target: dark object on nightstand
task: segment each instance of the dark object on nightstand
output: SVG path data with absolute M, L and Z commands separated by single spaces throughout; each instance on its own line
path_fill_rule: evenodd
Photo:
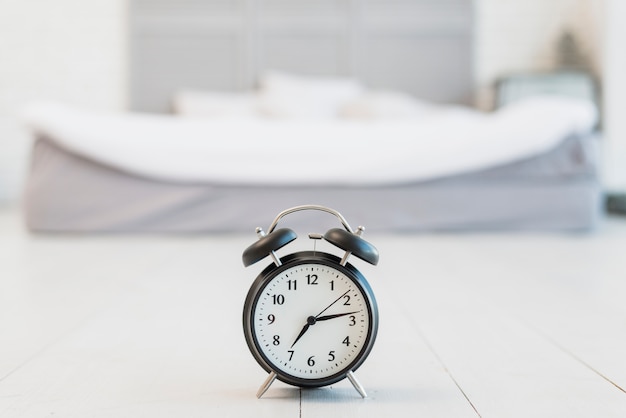
M 606 200 L 606 209 L 607 213 L 611 214 L 622 215 L 622 216 L 626 215 L 626 193 L 608 193 Z

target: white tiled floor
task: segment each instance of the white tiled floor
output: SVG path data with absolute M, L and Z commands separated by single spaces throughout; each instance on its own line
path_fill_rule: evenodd
M 380 334 L 369 360 L 355 373 L 370 395 L 363 401 L 346 381 L 318 390 L 301 390 L 276 382 L 260 401 L 254 395 L 266 376 L 248 352 L 241 328 L 241 311 L 247 289 L 265 263 L 246 269 L 241 265 L 241 251 L 256 238 L 251 230 L 250 236 L 31 236 L 23 230 L 15 212 L 0 212 L 0 417 L 156 417 L 259 416 L 284 417 L 331 416 L 516 417 L 626 417 L 626 219 L 609 221 L 596 233 L 587 235 L 495 234 L 367 236 L 380 251 L 381 261 L 377 268 L 354 260 L 370 280 L 381 309 Z

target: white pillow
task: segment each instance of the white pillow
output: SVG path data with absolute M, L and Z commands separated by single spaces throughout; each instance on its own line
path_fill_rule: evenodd
M 198 118 L 242 118 L 259 117 L 258 107 L 259 103 L 258 95 L 254 93 L 205 92 L 201 91 L 182 91 L 175 94 L 172 103 L 174 113 L 180 116 Z
M 263 115 L 276 118 L 310 118 L 317 119 L 336 118 L 342 105 L 363 93 L 364 88 L 356 79 L 339 77 L 320 77 L 300 76 L 272 71 L 264 75 L 260 81 L 260 103 L 259 108 Z
M 408 94 L 392 91 L 376 91 L 364 94 L 342 105 L 339 111 L 340 117 L 350 119 L 403 119 L 408 118 L 412 119 L 421 118 L 432 114 L 438 107 L 430 103 L 419 100 Z

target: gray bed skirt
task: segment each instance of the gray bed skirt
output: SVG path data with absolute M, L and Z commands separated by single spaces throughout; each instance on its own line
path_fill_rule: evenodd
M 30 230 L 41 232 L 156 232 L 195 233 L 252 232 L 256 226 L 267 227 L 278 212 L 290 207 L 305 204 L 317 204 L 331 207 L 341 212 L 353 226 L 364 225 L 368 231 L 387 232 L 519 230 L 589 230 L 595 226 L 601 212 L 601 196 L 591 138 L 570 138 L 548 153 L 491 169 L 429 181 L 373 187 L 289 187 L 212 184 L 188 184 L 163 182 L 126 173 L 67 151 L 50 139 L 38 138 L 33 147 L 31 168 L 25 189 L 24 208 L 26 224 Z M 286 220 L 287 226 L 307 232 L 324 232 L 326 227 L 337 227 L 336 219 L 326 213 L 296 213 Z

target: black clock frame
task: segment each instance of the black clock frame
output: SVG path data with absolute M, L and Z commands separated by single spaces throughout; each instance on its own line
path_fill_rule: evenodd
M 349 372 L 357 370 L 370 354 L 377 336 L 379 317 L 377 303 L 370 285 L 362 274 L 353 266 L 349 263 L 341 265 L 340 258 L 334 255 L 317 251 L 301 251 L 286 256 L 280 259 L 281 265 L 272 264 L 267 267 L 257 276 L 248 293 L 245 301 L 243 315 L 243 326 L 246 342 L 254 358 L 263 369 L 269 373 L 274 372 L 279 380 L 292 385 L 302 387 L 320 387 L 329 385 L 345 379 Z M 290 375 L 277 367 L 273 367 L 273 362 L 264 355 L 258 344 L 253 325 L 253 314 L 260 295 L 271 280 L 285 270 L 301 264 L 320 264 L 339 270 L 349 278 L 359 289 L 366 299 L 369 321 L 369 325 L 365 342 L 353 361 L 335 374 L 323 378 L 307 379 Z

